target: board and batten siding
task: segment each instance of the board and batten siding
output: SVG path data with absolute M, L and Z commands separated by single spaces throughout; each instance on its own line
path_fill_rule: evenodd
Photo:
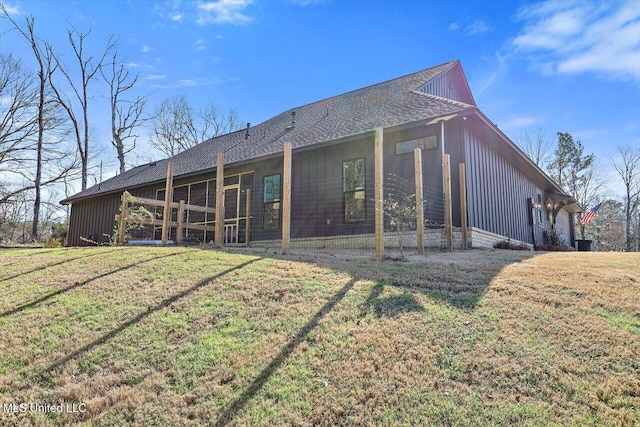
M 88 240 L 96 242 L 100 244 L 105 244 L 109 242 L 109 236 L 113 234 L 115 223 L 115 215 L 120 211 L 121 197 L 122 193 L 117 193 L 93 198 L 72 203 L 67 240 L 67 246 L 85 246 L 92 245 Z M 138 197 L 155 198 L 154 193 L 151 188 L 141 188 L 143 189 L 132 190 L 131 194 Z
M 533 244 L 528 217 L 527 198 L 532 198 L 536 203 L 538 194 L 543 194 L 543 191 L 512 163 L 477 135 L 465 129 L 462 133 L 466 162 L 468 223 L 470 227 L 474 227 L 514 239 Z M 534 221 L 534 230 L 536 237 L 536 244 L 542 244 L 544 228 Z
M 428 94 L 469 104 L 474 104 L 474 102 L 469 91 L 465 89 L 465 79 L 460 68 L 458 67 L 454 67 L 430 80 L 426 83 L 417 89 L 417 91 Z
M 115 214 L 119 211 L 120 201 L 120 195 L 116 195 L 106 196 L 73 203 L 71 207 L 71 212 L 67 242 L 67 246 L 88 246 L 90 243 L 82 239 L 88 239 L 100 243 L 105 243 L 110 240 L 104 234 L 111 235 L 113 231 L 114 221 Z

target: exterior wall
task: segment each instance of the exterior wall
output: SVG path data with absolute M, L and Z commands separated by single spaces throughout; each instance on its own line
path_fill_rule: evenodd
M 303 152 L 293 156 L 292 173 L 292 182 L 291 237 L 295 238 L 316 236 L 347 235 L 373 232 L 374 216 L 373 194 L 374 190 L 374 141 L 372 137 L 361 140 Z M 344 217 L 343 162 L 364 157 L 365 171 L 365 217 L 363 222 L 346 222 Z
M 555 226 L 557 231 L 564 239 L 568 245 L 573 246 L 572 231 L 572 227 L 571 214 L 565 210 L 561 210 L 557 215 L 555 219 L 556 221 Z
M 496 235 L 501 240 L 508 238 L 530 244 L 543 244 L 548 215 L 544 209 L 533 211 L 534 226 L 530 226 L 527 198 L 531 198 L 535 203 L 546 200 L 544 191 L 514 165 L 513 159 L 507 159 L 497 145 L 498 141 L 492 139 L 463 121 L 446 121 L 444 150 L 451 155 L 453 226 L 460 227 L 460 209 L 458 164 L 463 161 L 466 166 L 467 188 L 468 225 L 476 229 L 474 247 L 494 246 Z M 340 144 L 329 145 L 294 153 L 292 161 L 292 212 L 291 239 L 302 239 L 314 237 L 367 235 L 374 232 L 374 145 L 372 135 Z M 438 145 L 436 149 L 423 150 L 423 180 L 425 188 L 430 188 L 437 198 L 442 196 L 442 166 L 440 124 L 428 126 L 422 125 L 384 133 L 384 162 L 385 180 L 390 175 L 397 175 L 411 189 L 414 181 L 414 166 L 413 153 L 396 155 L 396 143 L 428 136 L 438 135 Z M 103 242 L 109 241 L 103 234 L 111 235 L 115 224 L 114 217 L 119 209 L 120 197 L 120 192 L 73 203 L 69 228 L 68 245 L 87 245 L 81 237 Z M 264 223 L 263 181 L 265 176 L 282 173 L 283 157 L 273 157 L 225 169 L 225 177 L 241 173 L 252 172 L 251 179 L 242 180 L 242 194 L 252 187 L 251 241 L 273 241 L 281 238 L 281 217 L 278 230 L 265 230 Z M 365 158 L 365 220 L 357 223 L 345 223 L 342 181 L 343 161 Z M 190 177 L 175 179 L 174 186 L 215 179 L 215 169 Z M 155 183 L 151 185 L 129 191 L 135 196 L 156 198 L 156 191 L 164 189 L 164 183 Z M 566 211 L 561 211 L 557 219 L 558 230 L 571 242 L 571 221 Z M 441 200 L 440 207 L 431 211 L 428 204 L 425 217 L 437 223 L 444 222 Z M 246 213 L 246 198 L 241 195 L 240 217 Z M 209 206 L 215 204 L 215 191 L 209 190 Z M 389 191 L 389 185 L 385 184 L 385 197 Z M 479 229 L 490 234 L 479 235 Z M 532 227 L 536 241 L 532 240 Z
M 548 225 L 547 214 L 543 206 L 541 211 L 534 209 L 533 215 L 535 242 L 532 237 L 532 227 L 529 222 L 527 199 L 531 198 L 536 205 L 539 199 L 544 205 L 544 191 L 502 154 L 498 150 L 495 142 L 487 137 L 482 137 L 471 128 L 462 130 L 462 139 L 464 145 L 467 185 L 468 226 L 531 244 L 544 244 L 544 233 Z
M 444 199 L 442 183 L 442 165 L 440 125 L 434 125 L 430 126 L 421 126 L 407 129 L 396 132 L 384 132 L 384 174 L 387 182 L 383 183 L 385 196 L 393 190 L 391 180 L 394 175 L 399 177 L 413 192 L 415 181 L 414 173 L 415 169 L 414 152 L 396 155 L 396 144 L 400 142 L 423 138 L 429 136 L 437 136 L 438 147 L 433 149 L 422 149 L 423 185 L 427 203 L 425 209 L 425 218 L 434 223 L 444 224 Z M 447 133 L 447 143 L 450 136 Z
M 86 246 L 90 244 L 82 239 L 89 239 L 101 243 L 105 243 L 109 241 L 105 234 L 111 235 L 113 231 L 114 221 L 114 216 L 118 212 L 120 201 L 119 195 L 101 197 L 98 202 L 94 199 L 73 203 L 71 210 L 67 240 L 67 245 L 72 246 Z

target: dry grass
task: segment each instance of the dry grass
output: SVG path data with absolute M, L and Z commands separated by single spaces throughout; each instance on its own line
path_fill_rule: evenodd
M 5 425 L 225 425 L 584 425 L 632 426 L 640 424 L 640 254 L 562 253 L 538 254 L 496 250 L 414 256 L 407 262 L 266 257 L 250 253 L 177 248 L 94 248 L 90 249 L 10 250 L 0 251 L 0 329 L 0 403 L 87 404 L 85 413 L 0 413 L 0 424 Z

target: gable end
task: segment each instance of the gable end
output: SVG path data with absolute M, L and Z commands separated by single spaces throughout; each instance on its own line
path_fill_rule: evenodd
M 475 106 L 475 102 L 472 95 L 466 79 L 459 63 L 457 61 L 453 66 L 430 80 L 420 87 L 416 89 L 416 91 L 435 96 L 469 104 Z

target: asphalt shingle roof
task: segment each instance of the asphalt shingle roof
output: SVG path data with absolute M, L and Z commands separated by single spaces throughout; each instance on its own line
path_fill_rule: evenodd
M 170 158 L 136 167 L 66 199 L 61 203 L 67 203 L 103 194 L 164 180 L 166 176 L 166 164 L 170 161 L 174 162 L 174 178 L 214 168 L 218 152 L 223 152 L 226 165 L 282 152 L 285 141 L 290 141 L 294 149 L 317 144 L 359 134 L 380 127 L 388 127 L 455 113 L 474 107 L 469 104 L 425 94 L 416 90 L 425 83 L 455 66 L 460 66 L 458 61 L 453 61 L 435 67 L 285 111 L 251 128 L 249 138 L 245 138 L 245 129 L 213 138 Z M 292 111 L 295 111 L 295 127 L 286 130 L 291 125 Z

